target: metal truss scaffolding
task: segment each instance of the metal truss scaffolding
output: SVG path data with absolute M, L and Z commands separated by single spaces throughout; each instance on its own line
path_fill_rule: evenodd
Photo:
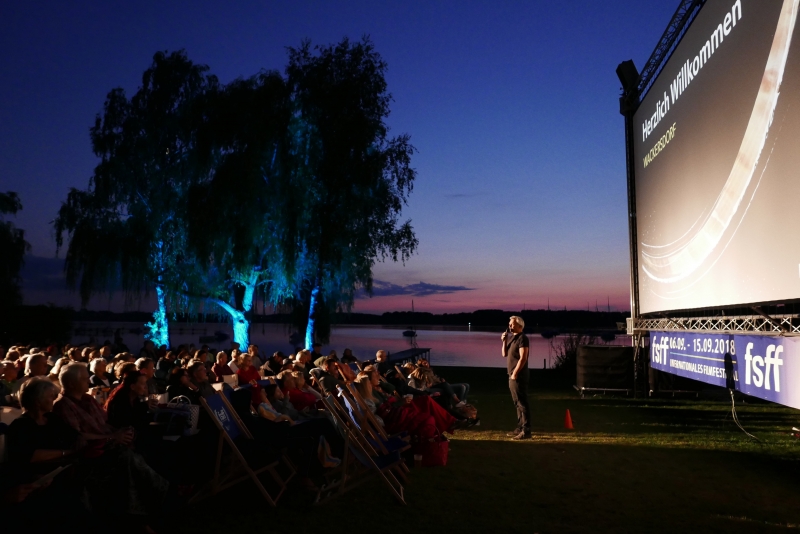
M 701 7 L 705 4 L 707 0 L 681 0 L 680 4 L 656 47 L 641 72 L 638 87 L 638 95 L 639 99 L 643 98 L 669 58 Z
M 641 334 L 647 331 L 678 331 L 723 334 L 782 335 L 800 335 L 800 315 L 795 314 L 773 315 L 761 314 L 757 315 L 749 315 L 681 318 L 677 317 L 639 318 L 635 320 L 629 319 L 628 330 L 630 334 Z

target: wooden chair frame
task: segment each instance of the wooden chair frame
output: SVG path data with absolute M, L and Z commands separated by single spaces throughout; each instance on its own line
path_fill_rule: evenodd
M 279 461 L 275 461 L 255 470 L 253 470 L 205 398 L 201 398 L 200 403 L 209 414 L 220 434 L 218 444 L 214 472 L 209 491 L 209 495 L 214 495 L 221 491 L 248 479 L 253 481 L 266 501 L 274 508 L 285 491 L 288 483 L 295 475 L 297 471 L 293 464 L 283 454 Z M 223 477 L 221 473 L 222 465 L 222 456 L 225 443 L 230 447 L 233 457 L 246 474 L 238 476 L 234 469 Z M 253 439 L 252 435 L 224 395 L 218 392 L 218 396 L 241 433 L 248 439 Z M 258 476 L 265 473 L 269 474 L 276 483 L 280 489 L 276 495 L 271 495 L 264 486 Z M 275 468 L 282 462 L 289 470 L 289 475 L 285 478 L 281 477 Z
M 357 479 L 354 475 L 346 475 L 346 479 L 354 478 L 349 487 L 351 488 L 364 482 L 369 479 L 369 474 L 374 474 L 380 478 L 396 500 L 405 506 L 404 493 L 404 488 L 393 472 L 403 461 L 399 454 L 397 460 L 382 467 L 375 462 L 375 458 L 382 456 L 370 444 L 354 423 L 346 414 L 346 410 L 331 394 L 323 398 L 324 403 L 337 422 L 338 425 L 347 436 L 346 442 L 357 460 L 366 466 L 367 472 Z M 341 492 L 345 491 L 344 481 L 341 486 Z M 346 469 L 350 469 L 347 465 L 343 463 Z
M 407 441 L 411 438 L 407 436 L 394 435 L 390 436 L 371 411 L 358 390 L 354 384 L 346 384 L 351 397 L 357 402 L 363 412 L 363 418 L 372 431 L 385 442 L 392 438 L 398 438 Z M 410 445 L 402 450 L 402 451 L 409 449 Z
M 339 397 L 351 403 L 357 409 L 352 412 L 340 404 L 343 416 L 354 425 L 355 429 L 364 440 L 364 446 L 367 451 L 379 455 L 386 455 L 395 452 L 401 453 L 409 449 L 410 445 L 406 444 L 401 448 L 390 451 L 385 444 L 389 438 L 378 421 L 361 399 L 363 405 L 359 404 L 356 400 L 343 389 L 339 387 Z M 403 482 L 407 482 L 407 475 L 410 471 L 407 465 L 401 461 L 393 469 Z

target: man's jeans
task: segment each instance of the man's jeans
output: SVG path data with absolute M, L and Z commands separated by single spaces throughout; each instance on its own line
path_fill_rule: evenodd
M 468 383 L 458 383 L 454 384 L 450 384 L 453 391 L 460 400 L 466 402 L 467 396 L 469 392 L 470 386 Z
M 513 380 L 509 379 L 509 388 L 511 392 L 512 398 L 516 408 L 518 421 L 517 429 L 530 435 L 530 412 L 527 389 L 528 389 L 528 371 L 526 368 L 518 380 Z

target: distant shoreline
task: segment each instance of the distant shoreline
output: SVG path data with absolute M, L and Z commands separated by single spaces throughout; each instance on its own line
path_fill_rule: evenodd
M 437 314 L 422 312 L 387 312 L 382 314 L 352 313 L 335 313 L 331 318 L 331 325 L 335 327 L 356 326 L 381 326 L 403 328 L 413 327 L 421 329 L 440 328 L 487 330 L 503 329 L 511 315 L 521 316 L 526 323 L 526 330 L 533 332 L 559 331 L 566 329 L 606 329 L 617 330 L 618 323 L 624 323 L 629 316 L 629 312 L 573 310 L 528 310 L 518 311 L 496 310 L 477 310 L 469 313 Z M 148 322 L 151 318 L 150 313 L 138 312 L 74 311 L 70 310 L 71 322 Z M 186 324 L 226 324 L 225 316 L 218 314 L 193 314 L 189 316 L 179 316 L 170 323 L 175 325 Z M 251 324 L 282 324 L 289 325 L 293 323 L 291 314 L 266 314 L 251 317 Z

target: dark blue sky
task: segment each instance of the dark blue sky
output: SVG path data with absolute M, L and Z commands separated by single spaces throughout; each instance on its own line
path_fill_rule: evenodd
M 677 0 L 553 2 L 403 2 L 144 2 L 0 2 L 0 103 L 0 190 L 18 191 L 25 207 L 15 220 L 25 230 L 35 256 L 52 258 L 56 252 L 50 222 L 70 187 L 85 188 L 96 162 L 89 145 L 88 130 L 111 88 L 121 86 L 133 94 L 155 51 L 185 48 L 193 61 L 207 64 L 223 83 L 265 69 L 284 69 L 286 46 L 297 46 L 306 37 L 314 43 L 328 43 L 369 34 L 389 66 L 388 82 L 395 99 L 389 121 L 394 133 L 408 132 L 419 152 L 414 161 L 419 176 L 406 215 L 412 219 L 420 242 L 419 253 L 405 265 L 377 265 L 380 295 L 357 303 L 355 311 L 381 311 L 408 308 L 412 297 L 418 310 L 440 311 L 547 306 L 579 308 L 610 298 L 613 308 L 628 309 L 628 266 L 623 123 L 618 111 L 619 84 L 614 71 L 620 61 L 632 58 L 641 69 L 677 6 Z M 56 263 L 36 260 L 26 269 L 26 299 L 30 302 L 63 300 L 51 282 L 39 284 L 41 276 L 58 271 Z

